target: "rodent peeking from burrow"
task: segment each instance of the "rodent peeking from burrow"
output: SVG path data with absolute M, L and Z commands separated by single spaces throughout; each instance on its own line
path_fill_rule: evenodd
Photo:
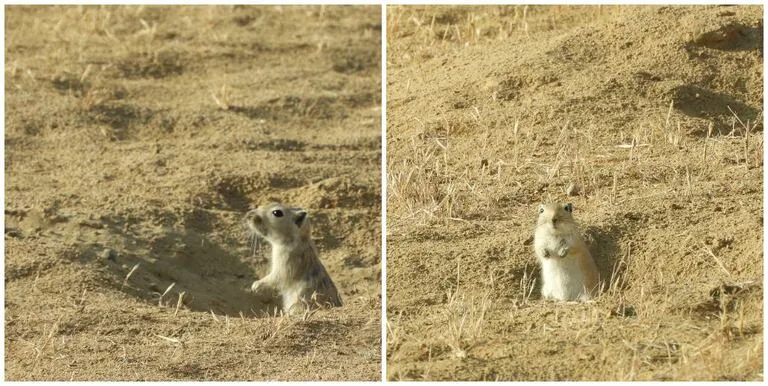
M 254 293 L 265 292 L 279 292 L 282 302 L 283 313 L 294 313 L 318 307 L 330 307 L 343 306 L 337 289 L 319 258 L 315 244 L 311 237 L 311 228 L 308 213 L 304 209 L 286 206 L 272 202 L 250 211 L 244 217 L 249 230 L 271 244 L 271 268 L 266 276 L 252 284 L 251 289 Z

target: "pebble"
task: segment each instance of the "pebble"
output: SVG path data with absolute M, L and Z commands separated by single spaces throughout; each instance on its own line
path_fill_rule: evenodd
M 99 257 L 103 259 L 114 261 L 117 255 L 115 251 L 109 248 L 105 248 L 102 252 L 99 253 Z

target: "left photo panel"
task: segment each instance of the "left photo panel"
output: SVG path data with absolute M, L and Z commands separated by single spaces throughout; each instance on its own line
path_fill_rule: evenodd
M 5 380 L 301 380 L 376 381 L 381 379 L 381 157 L 382 153 L 381 6 L 5 6 Z

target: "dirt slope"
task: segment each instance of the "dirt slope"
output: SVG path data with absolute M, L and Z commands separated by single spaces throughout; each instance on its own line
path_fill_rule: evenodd
M 388 11 L 388 167 L 387 336 L 388 379 L 623 380 L 761 380 L 763 376 L 763 244 L 762 6 L 634 7 L 494 6 L 490 7 L 390 7 Z M 544 201 L 572 202 L 604 281 L 605 293 L 590 304 L 551 303 L 539 299 L 538 271 L 531 245 L 537 203 Z
M 5 371 L 8 380 L 55 380 L 302 379 L 369 380 L 380 379 L 380 130 L 380 7 L 244 7 L 22 7 L 6 7 L 5 258 Z M 253 248 L 241 220 L 246 210 L 273 199 L 309 209 L 321 257 L 345 299 L 344 308 L 320 311 L 302 318 L 265 318 L 269 300 L 255 298 L 243 289 L 266 272 L 268 247 Z

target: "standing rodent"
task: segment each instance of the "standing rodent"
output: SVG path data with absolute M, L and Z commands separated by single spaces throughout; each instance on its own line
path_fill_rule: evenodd
M 581 235 L 578 225 L 574 222 L 572 214 L 573 205 L 569 203 L 565 205 L 555 204 L 541 204 L 538 209 L 538 218 L 534 238 L 534 246 L 535 252 L 541 265 L 542 279 L 542 288 L 541 293 L 543 298 L 569 301 L 576 300 L 586 301 L 596 296 L 599 290 L 599 274 L 595 263 Z
M 301 312 L 318 306 L 331 307 L 343 305 L 337 289 L 319 258 L 316 247 L 311 237 L 311 228 L 307 212 L 300 208 L 287 207 L 273 202 L 248 212 L 245 217 L 248 228 L 271 245 L 271 266 L 269 274 L 253 283 L 251 288 L 253 292 L 268 291 L 278 291 L 282 300 L 283 313 Z

